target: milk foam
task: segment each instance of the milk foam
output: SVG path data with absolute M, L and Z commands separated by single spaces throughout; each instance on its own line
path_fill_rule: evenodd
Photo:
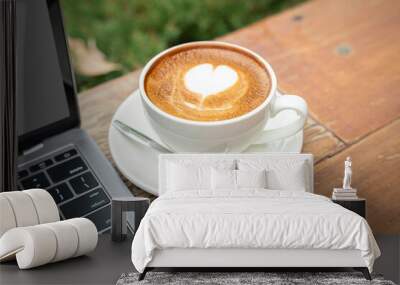
M 212 46 L 196 46 L 184 49 L 168 54 L 156 61 L 145 77 L 145 88 L 148 98 L 161 110 L 173 116 L 194 121 L 220 121 L 238 117 L 251 111 L 264 102 L 268 95 L 271 87 L 269 75 L 264 66 L 248 54 L 232 49 L 210 45 Z
M 205 64 L 200 64 L 193 67 L 187 71 L 184 77 L 184 83 L 186 88 L 191 92 L 199 94 L 204 98 L 210 95 L 217 94 L 226 90 L 233 86 L 238 80 L 238 75 L 236 71 L 230 67 L 226 65 L 221 65 L 215 66 L 209 63 L 203 63 Z

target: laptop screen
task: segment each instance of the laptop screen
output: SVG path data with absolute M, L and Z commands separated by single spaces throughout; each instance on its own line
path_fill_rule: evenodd
M 36 0 L 17 0 L 17 19 L 16 23 L 17 33 L 17 49 L 16 53 L 17 65 L 17 128 L 20 149 L 36 144 L 47 137 L 79 124 L 79 117 L 77 111 L 73 77 L 70 66 L 60 10 L 58 1 Z

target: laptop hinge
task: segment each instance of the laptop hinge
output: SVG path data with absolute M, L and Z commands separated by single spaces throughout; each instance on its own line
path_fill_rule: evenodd
M 39 143 L 41 144 L 38 144 L 30 148 L 23 151 L 23 155 L 27 155 L 35 152 L 43 148 L 44 147 L 43 143 Z

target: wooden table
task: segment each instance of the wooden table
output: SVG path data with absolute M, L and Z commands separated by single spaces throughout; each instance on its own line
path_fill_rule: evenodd
M 348 155 L 353 158 L 353 184 L 359 191 L 359 196 L 366 198 L 368 220 L 375 233 L 396 234 L 400 233 L 400 1 L 394 0 L 346 0 L 334 1 L 323 0 L 309 2 L 229 34 L 219 39 L 247 47 L 262 55 L 271 63 L 276 72 L 280 88 L 289 93 L 299 94 L 305 98 L 309 105 L 310 117 L 306 125 L 303 152 L 315 154 L 315 192 L 330 196 L 333 187 L 340 186 L 343 175 L 343 162 Z M 120 104 L 138 85 L 139 70 L 98 86 L 79 95 L 83 126 L 95 139 L 108 158 L 112 159 L 108 147 L 107 135 L 112 115 Z M 127 182 L 134 193 L 141 196 L 150 196 L 133 185 Z

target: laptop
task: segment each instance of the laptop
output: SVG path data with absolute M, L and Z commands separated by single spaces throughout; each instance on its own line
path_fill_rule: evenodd
M 18 144 L 17 181 L 19 189 L 44 188 L 51 194 L 58 206 L 61 218 L 66 219 L 77 217 L 85 217 L 93 221 L 100 233 L 108 231 L 111 225 L 111 201 L 113 197 L 124 197 L 132 195 L 92 138 L 81 128 L 75 81 L 70 61 L 59 0 L 17 0 L 16 13 L 16 70 L 17 94 L 16 107 Z

